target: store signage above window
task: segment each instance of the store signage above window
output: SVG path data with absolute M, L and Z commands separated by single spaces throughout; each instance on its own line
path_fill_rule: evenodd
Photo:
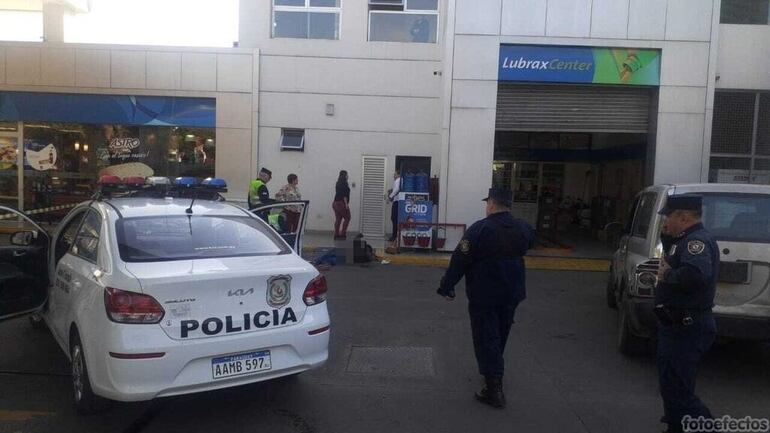
M 510 81 L 611 84 L 659 86 L 661 52 L 655 49 L 587 47 L 537 46 L 533 45 L 501 45 L 499 59 L 499 81 Z
M 0 92 L 0 121 L 39 121 L 99 124 L 147 125 L 162 126 L 215 127 L 215 98 L 195 98 L 151 96 L 101 95 L 22 92 Z

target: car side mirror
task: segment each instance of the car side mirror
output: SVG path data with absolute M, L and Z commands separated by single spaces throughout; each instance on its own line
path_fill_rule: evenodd
M 10 243 L 15 246 L 28 246 L 32 245 L 35 239 L 35 234 L 31 231 L 19 231 L 21 232 L 16 232 L 12 234 L 10 239 Z

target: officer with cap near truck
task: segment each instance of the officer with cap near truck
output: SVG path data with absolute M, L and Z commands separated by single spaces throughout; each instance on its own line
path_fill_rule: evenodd
M 469 228 L 453 253 L 449 267 L 441 281 L 437 293 L 449 300 L 455 299 L 455 286 L 464 275 L 466 282 L 466 293 L 469 300 L 469 311 L 474 349 L 480 373 L 485 379 L 485 387 L 476 394 L 476 400 L 497 408 L 506 406 L 502 380 L 504 371 L 503 354 L 517 305 L 526 297 L 524 255 L 534 245 L 535 237 L 533 228 L 524 221 L 513 217 L 510 211 L 512 200 L 512 191 L 505 189 L 491 188 L 486 199 L 486 218 L 475 223 Z
M 694 419 L 701 417 L 712 419 L 712 413 L 694 393 L 698 363 L 714 342 L 716 334 L 715 320 L 712 312 L 720 263 L 720 255 L 717 243 L 701 222 L 703 197 L 687 194 L 669 196 L 664 207 L 659 213 L 665 216 L 662 237 L 665 255 L 660 264 L 655 295 L 655 314 L 659 320 L 657 359 L 659 374 L 660 391 L 664 405 L 663 422 L 668 424 L 668 433 L 682 432 L 684 428 L 682 421 L 688 415 Z

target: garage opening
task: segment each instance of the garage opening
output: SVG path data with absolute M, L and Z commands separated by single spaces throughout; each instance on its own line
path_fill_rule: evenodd
M 654 122 L 657 103 L 657 87 L 506 83 L 500 82 L 498 92 L 493 177 L 494 186 L 511 188 L 514 193 L 513 213 L 536 228 L 538 235 L 537 253 L 586 257 L 610 257 L 625 224 L 630 204 L 637 193 L 652 182 L 654 155 Z

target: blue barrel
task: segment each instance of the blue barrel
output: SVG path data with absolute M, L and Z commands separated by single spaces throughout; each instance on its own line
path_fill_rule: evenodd
M 416 192 L 423 193 L 429 193 L 429 175 L 421 171 L 415 176 Z
M 411 172 L 406 174 L 403 178 L 403 191 L 406 192 L 415 192 L 415 175 Z

